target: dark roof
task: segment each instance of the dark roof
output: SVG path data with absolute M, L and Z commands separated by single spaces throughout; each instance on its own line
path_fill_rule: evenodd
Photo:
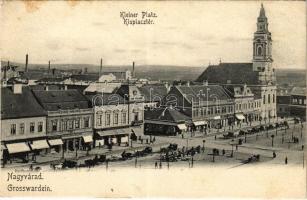
M 287 95 L 283 95 L 285 96 L 277 96 L 276 98 L 277 104 L 290 104 L 291 100 L 291 96 Z
M 93 82 L 98 81 L 99 77 L 99 75 L 97 74 L 74 74 L 76 75 L 71 75 L 70 79 L 71 78 L 74 81 L 82 81 Z
M 69 77 L 45 77 L 40 79 L 36 82 L 62 82 Z
M 40 103 L 45 109 L 49 111 L 53 111 L 61 109 L 61 110 L 70 109 L 77 109 L 75 108 L 84 109 L 89 108 L 89 104 L 88 100 L 80 91 L 76 90 L 56 90 L 52 91 L 52 90 L 47 91 L 41 90 L 34 90 L 33 92 L 36 97 Z
M 103 101 L 104 106 L 105 105 L 113 105 L 124 104 L 125 102 L 125 101 L 122 96 L 121 96 L 117 94 L 112 94 L 108 93 L 100 94 L 96 93 L 98 94 L 87 94 L 85 95 L 88 100 L 91 104 L 93 106 L 101 106 Z
M 166 87 L 163 85 L 144 85 L 140 87 L 139 88 L 139 89 L 141 93 L 144 97 L 146 102 L 158 100 L 160 97 L 160 101 L 161 100 L 166 96 L 168 92 Z
M 222 84 L 228 83 L 231 81 L 230 83 L 235 84 L 258 84 L 258 72 L 254 72 L 253 69 L 253 64 L 251 63 L 221 63 L 218 65 L 214 65 L 208 66 L 208 68 L 198 77 L 196 81 L 198 82 L 202 82 L 207 81 L 210 83 L 224 83 Z
M 187 121 L 191 119 L 191 118 L 185 115 L 179 111 L 174 108 L 167 107 L 165 108 L 158 108 L 151 110 L 145 110 L 144 115 L 145 120 L 146 120 L 165 121 L 170 122 L 178 123 Z
M 216 99 L 221 100 L 231 100 L 231 97 L 228 95 L 223 87 L 219 85 L 191 85 L 189 86 L 175 86 L 181 93 L 185 95 L 187 99 L 191 102 L 193 101 L 200 100 L 206 101 L 207 99 L 207 88 L 209 89 L 208 92 L 208 100 L 211 101 L 215 101 Z
M 48 87 L 48 90 L 59 90 L 63 88 L 63 86 L 59 85 L 46 85 L 48 86 L 44 85 L 32 85 L 29 87 L 33 90 L 46 90 L 46 87 Z
M 22 89 L 22 93 L 20 94 L 14 94 L 12 90 L 12 88 L 2 88 L 1 91 L 1 118 L 4 119 L 18 118 L 43 116 L 47 115 L 46 113 L 41 106 L 36 100 L 31 91 L 29 87 L 25 86 Z

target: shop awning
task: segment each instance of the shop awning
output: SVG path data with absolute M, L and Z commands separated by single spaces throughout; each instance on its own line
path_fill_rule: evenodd
M 9 153 L 11 154 L 16 153 L 26 152 L 30 151 L 30 147 L 24 142 L 20 143 L 6 144 L 6 148 L 7 147 Z
M 3 144 L 1 144 L 1 150 L 6 150 L 7 149 L 5 145 Z
M 47 140 L 36 140 L 38 141 L 33 141 L 32 145 L 31 143 L 30 145 L 32 150 L 46 149 L 50 147 L 49 146 L 47 142 Z
M 245 118 L 243 114 L 235 114 L 236 118 L 239 120 L 244 120 Z
M 178 124 L 177 127 L 181 130 L 187 130 L 187 126 L 184 124 Z
M 196 121 L 192 123 L 196 126 L 206 125 L 207 123 L 207 121 Z
M 87 136 L 82 136 L 83 139 L 85 143 L 88 143 L 93 142 L 93 138 L 92 135 L 85 135 Z
M 96 140 L 95 143 L 96 148 L 97 147 L 105 145 L 104 144 L 104 140 Z
M 131 130 L 127 128 L 125 129 L 118 129 L 110 130 L 98 131 L 97 134 L 101 137 L 107 136 L 122 135 L 124 134 L 129 135 L 129 134 L 131 131 Z
M 51 139 L 53 140 L 48 140 L 49 145 L 52 146 L 63 145 L 63 141 L 60 139 Z
M 214 116 L 213 119 L 216 120 L 220 120 L 222 118 L 219 116 Z
M 125 136 L 120 138 L 122 144 L 123 143 L 128 143 L 129 139 L 128 136 Z

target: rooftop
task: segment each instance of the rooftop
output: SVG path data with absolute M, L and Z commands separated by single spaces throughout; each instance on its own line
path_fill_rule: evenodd
M 258 84 L 258 72 L 254 72 L 253 69 L 253 63 L 221 63 L 218 65 L 212 65 L 208 66 L 202 74 L 198 77 L 196 81 L 198 82 L 202 82 L 207 81 L 210 83 L 220 83 L 224 84 L 228 83 L 235 84 Z
M 43 116 L 47 115 L 47 114 L 41 106 L 36 100 L 33 94 L 28 86 L 24 86 L 22 89 L 22 93 L 20 94 L 14 94 L 12 88 L 1 88 L 1 119 L 23 118 L 28 117 L 36 117 Z

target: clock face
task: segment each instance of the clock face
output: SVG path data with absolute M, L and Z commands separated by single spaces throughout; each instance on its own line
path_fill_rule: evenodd
M 133 92 L 134 97 L 135 96 L 137 95 L 137 91 L 135 89 Z

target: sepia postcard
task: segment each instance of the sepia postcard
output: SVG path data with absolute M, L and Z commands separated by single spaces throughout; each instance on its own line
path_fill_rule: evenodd
M 1 0 L 0 36 L 1 52 L 1 139 L 0 197 L 40 197 L 143 198 L 306 198 L 306 156 L 305 152 L 306 122 L 306 5 L 304 1 L 11 1 Z

